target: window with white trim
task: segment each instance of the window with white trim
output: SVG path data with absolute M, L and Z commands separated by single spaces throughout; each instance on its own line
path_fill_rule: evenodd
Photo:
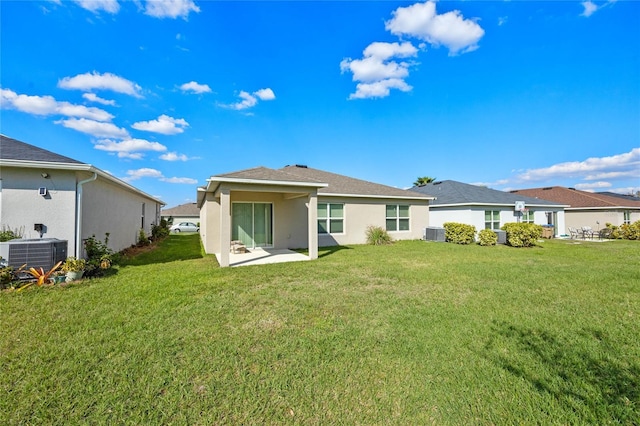
M 500 211 L 485 211 L 485 229 L 498 230 L 500 229 Z
M 344 233 L 344 203 L 318 203 L 317 208 L 318 234 L 339 234 Z
M 395 204 L 391 205 L 386 205 L 386 231 L 410 231 L 409 212 L 409 205 L 404 205 Z

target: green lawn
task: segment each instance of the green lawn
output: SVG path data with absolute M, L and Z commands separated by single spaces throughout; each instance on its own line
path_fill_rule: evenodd
M 412 241 L 382 247 L 357 246 L 321 249 L 318 261 L 219 269 L 213 256 L 202 257 L 197 235 L 171 235 L 157 251 L 124 262 L 113 275 L 60 288 L 37 288 L 0 294 L 0 424 L 364 424 L 577 424 L 640 424 L 640 243 L 632 241 L 595 242 L 547 241 L 533 249 L 470 246 Z

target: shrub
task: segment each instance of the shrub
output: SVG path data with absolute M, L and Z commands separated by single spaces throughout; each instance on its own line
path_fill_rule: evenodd
M 505 231 L 507 235 L 507 244 L 513 247 L 530 247 L 536 244 L 537 240 L 541 238 L 543 229 L 542 226 L 530 223 L 507 223 L 500 228 Z
M 443 223 L 443 227 L 445 228 L 445 241 L 458 244 L 470 244 L 475 241 L 476 228 L 474 226 L 466 224 L 451 222 Z
M 85 251 L 87 256 L 85 274 L 86 277 L 95 277 L 104 275 L 105 271 L 109 269 L 114 261 L 113 257 L 114 255 L 113 250 L 109 249 L 108 245 L 109 233 L 105 233 L 105 238 L 104 242 L 97 240 L 94 234 L 84 242 Z
M 4 224 L 0 232 L 0 242 L 5 242 L 14 239 L 22 238 L 24 234 L 24 227 L 13 229 L 13 230 Z
M 367 243 L 371 245 L 384 245 L 391 244 L 393 240 L 386 230 L 381 227 L 377 226 L 369 225 L 366 230 L 366 235 Z
M 478 232 L 478 241 L 479 245 L 484 246 L 492 246 L 497 244 L 498 236 L 493 230 L 489 229 L 484 229 Z

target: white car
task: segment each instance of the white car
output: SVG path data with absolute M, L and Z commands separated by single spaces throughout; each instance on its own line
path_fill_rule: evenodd
M 181 222 L 173 225 L 169 228 L 171 232 L 179 233 L 180 232 L 199 232 L 199 227 L 195 224 L 191 222 Z

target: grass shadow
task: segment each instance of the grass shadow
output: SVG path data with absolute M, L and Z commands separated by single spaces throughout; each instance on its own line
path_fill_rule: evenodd
M 199 234 L 171 234 L 149 250 L 138 253 L 132 256 L 125 256 L 118 262 L 120 266 L 139 266 L 153 264 L 172 262 L 182 260 L 201 259 L 203 255 Z
M 530 329 L 504 323 L 494 323 L 492 336 L 485 346 L 485 357 L 506 371 L 528 382 L 540 392 L 552 395 L 559 403 L 582 417 L 587 423 L 600 424 L 613 421 L 622 424 L 635 424 L 640 418 L 640 365 L 637 360 L 632 360 L 615 350 L 619 345 L 611 341 L 602 331 L 587 329 L 575 335 L 570 339 L 557 337 L 543 329 Z M 499 349 L 504 346 L 509 347 L 508 351 Z

